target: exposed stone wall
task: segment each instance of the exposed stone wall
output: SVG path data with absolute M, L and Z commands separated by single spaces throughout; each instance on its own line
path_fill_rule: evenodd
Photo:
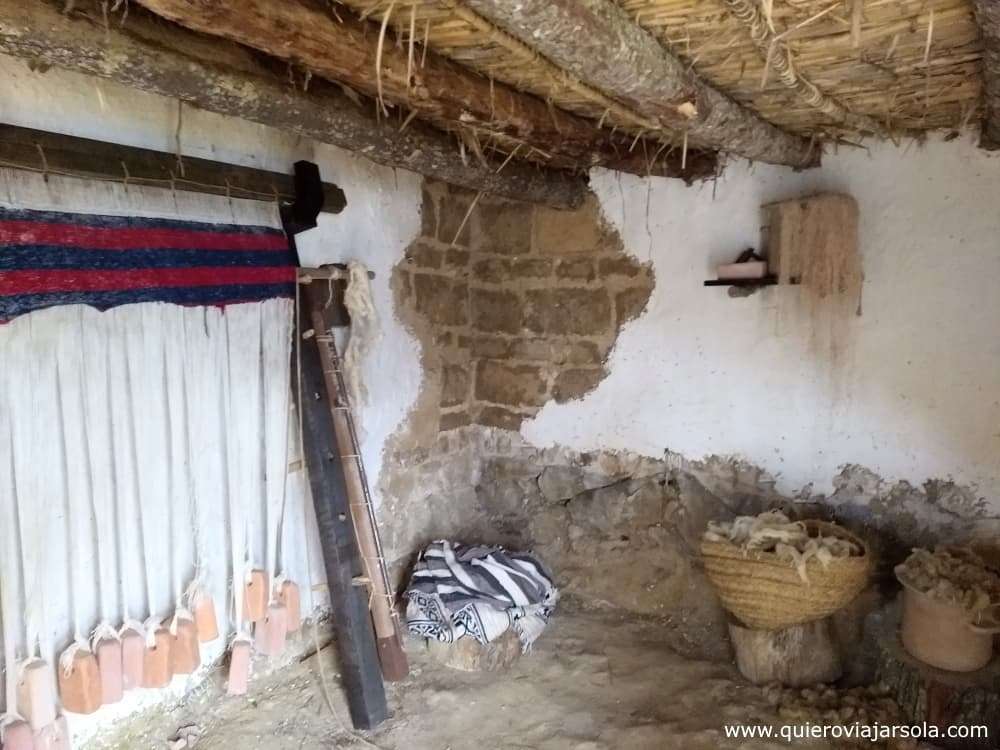
M 583 396 L 606 375 L 604 363 L 623 323 L 642 312 L 653 288 L 652 270 L 625 253 L 619 236 L 603 222 L 593 196 L 580 210 L 566 212 L 488 197 L 429 181 L 424 187 L 421 236 L 414 241 L 395 270 L 394 282 L 402 313 L 423 343 L 427 387 L 438 393 L 439 429 L 445 431 L 473 423 L 517 430 L 522 420 L 535 414 L 548 400 L 562 402 Z

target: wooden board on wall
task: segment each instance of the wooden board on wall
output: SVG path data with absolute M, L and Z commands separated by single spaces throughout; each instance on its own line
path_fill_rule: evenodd
M 861 275 L 858 234 L 859 207 L 852 196 L 834 193 L 823 193 L 815 195 L 763 205 L 762 247 L 767 256 L 770 272 L 778 276 L 779 284 L 802 284 L 810 288 L 820 296 L 847 293 L 860 283 Z

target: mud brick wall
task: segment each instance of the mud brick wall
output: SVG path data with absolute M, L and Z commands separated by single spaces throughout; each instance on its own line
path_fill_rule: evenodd
M 623 324 L 643 311 L 654 285 L 651 269 L 626 253 L 616 232 L 603 221 L 594 197 L 577 211 L 560 211 L 484 196 L 430 181 L 423 187 L 422 234 L 411 244 L 395 270 L 394 282 L 402 315 L 422 342 L 427 387 L 437 392 L 438 426 L 441 432 L 474 423 L 515 430 L 548 401 L 565 402 L 591 391 L 606 375 L 605 361 Z

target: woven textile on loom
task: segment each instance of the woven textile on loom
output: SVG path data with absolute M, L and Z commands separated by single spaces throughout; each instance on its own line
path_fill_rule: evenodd
M 283 231 L 272 227 L 206 223 L 152 218 L 126 217 L 0 208 L 0 323 L 29 312 L 58 305 L 83 304 L 103 310 L 116 306 L 144 302 L 166 302 L 189 306 L 231 304 L 294 296 L 295 261 Z

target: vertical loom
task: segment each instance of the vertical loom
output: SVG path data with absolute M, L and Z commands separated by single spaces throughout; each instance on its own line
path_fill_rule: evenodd
M 342 368 L 334 337 L 330 332 L 332 321 L 328 312 L 341 303 L 341 297 L 319 292 L 312 281 L 303 285 L 303 296 L 311 310 L 317 346 L 332 414 L 340 458 L 344 469 L 348 498 L 367 585 L 370 592 L 370 604 L 383 676 L 387 681 L 400 681 L 407 676 L 409 669 L 401 641 L 401 632 L 394 606 L 394 595 L 387 571 L 373 504 Z M 328 289 L 334 291 L 333 277 L 341 272 L 332 268 Z
M 367 730 L 386 720 L 388 712 L 382 679 L 401 679 L 409 672 L 392 612 L 391 590 L 384 566 L 364 470 L 358 453 L 356 432 L 345 401 L 339 362 L 330 332 L 331 324 L 348 322 L 341 296 L 337 298 L 338 319 L 328 316 L 332 300 L 307 282 L 312 278 L 300 273 L 299 298 L 293 360 L 298 385 L 303 451 L 315 508 L 327 578 L 343 678 L 353 726 Z M 283 224 L 296 257 L 295 234 L 316 226 L 316 216 L 324 203 L 317 165 L 301 161 L 295 164 L 296 201 L 281 208 Z M 339 286 L 343 289 L 343 273 L 320 272 L 333 287 L 335 275 L 339 275 Z M 371 587 L 371 597 L 365 597 L 364 583 Z

